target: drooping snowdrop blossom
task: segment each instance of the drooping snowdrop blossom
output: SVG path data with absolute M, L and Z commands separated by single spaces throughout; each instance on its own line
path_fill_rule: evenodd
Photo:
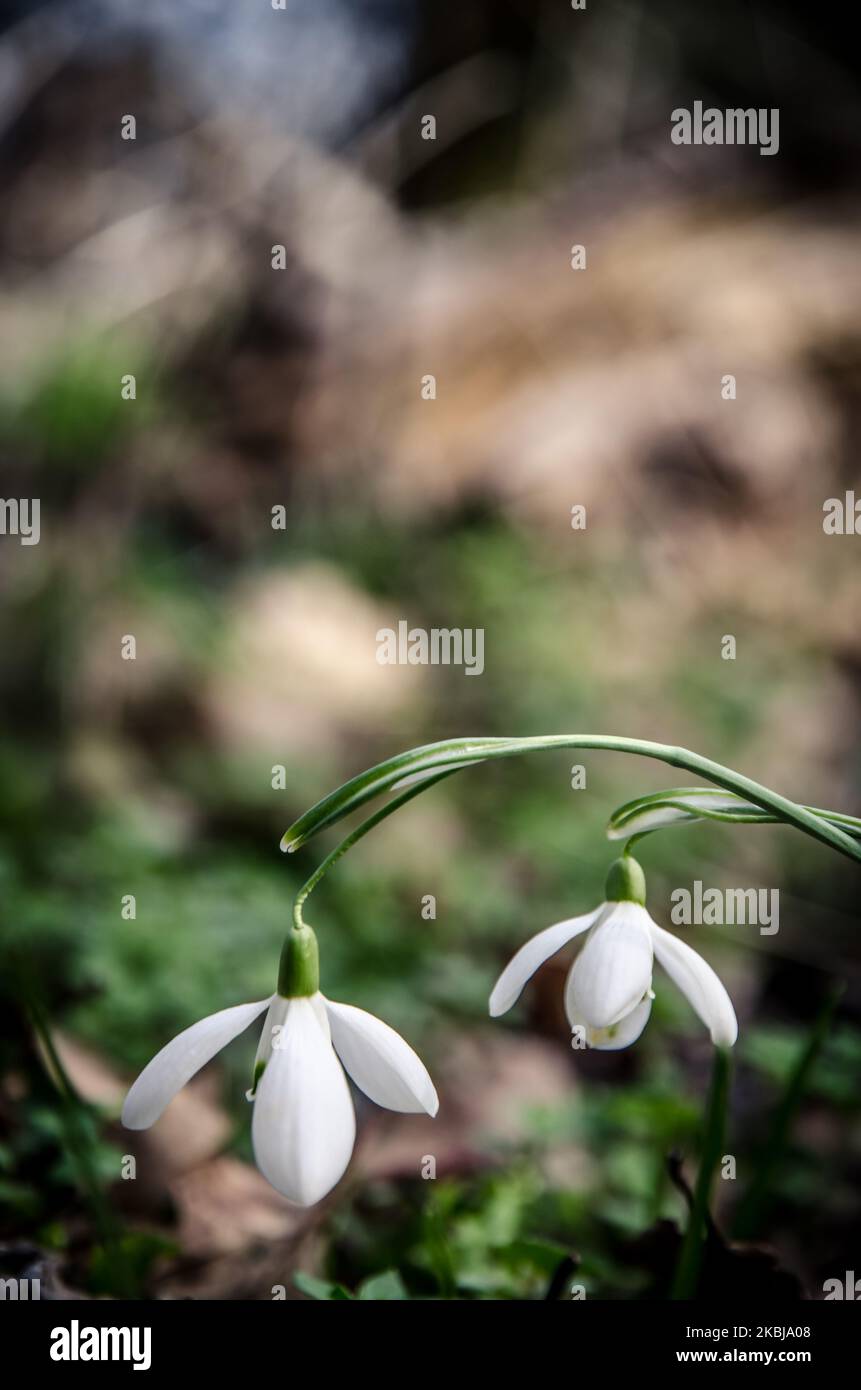
M 642 866 L 628 854 L 611 865 L 606 884 L 606 901 L 590 914 L 553 924 L 529 940 L 515 955 L 498 979 L 490 998 L 489 1010 L 492 1017 L 508 1012 L 537 968 L 576 936 L 589 933 L 568 974 L 565 987 L 565 1008 L 573 1033 L 592 1048 L 615 1051 L 630 1045 L 642 1034 L 651 1012 L 653 962 L 655 958 L 688 1000 L 708 1029 L 715 1046 L 733 1046 L 737 1036 L 737 1021 L 729 995 L 715 972 L 695 950 L 655 923 L 645 908 L 646 888 Z
M 437 1114 L 438 1098 L 430 1076 L 418 1056 L 396 1031 L 363 1009 L 329 1000 L 319 990 L 318 952 L 314 932 L 305 925 L 289 934 L 282 955 L 277 992 L 268 999 L 227 1008 L 192 1025 L 172 1040 L 152 1059 L 128 1091 L 121 1120 L 128 1129 L 144 1129 L 153 1124 L 180 1089 L 224 1047 L 267 1010 L 254 1068 L 252 1138 L 256 1161 L 262 1173 L 278 1191 L 301 1206 L 312 1206 L 334 1187 L 346 1170 L 354 1147 L 356 1128 L 355 1113 L 345 1070 L 372 1101 L 396 1112 Z

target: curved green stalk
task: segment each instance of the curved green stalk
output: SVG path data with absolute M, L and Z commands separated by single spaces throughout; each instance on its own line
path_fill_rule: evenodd
M 690 771 L 764 812 L 767 819 L 787 823 L 852 859 L 861 863 L 861 843 L 856 839 L 861 823 L 849 818 L 799 805 L 740 773 L 686 749 L 643 740 L 612 736 L 583 734 L 489 739 L 462 738 L 421 746 L 384 761 L 353 778 L 321 800 L 291 826 L 282 839 L 281 848 L 292 853 L 313 836 L 387 790 L 395 789 L 407 779 L 417 779 L 409 794 L 391 803 L 339 846 L 309 881 L 311 888 L 334 861 L 384 816 L 449 773 L 486 760 L 557 749 L 592 749 L 628 753 L 653 759 Z
M 441 781 L 457 769 L 451 768 L 440 772 L 414 785 L 381 808 L 338 844 L 322 862 L 300 889 L 295 900 L 293 911 L 295 930 L 301 930 L 304 926 L 302 908 L 309 895 L 332 866 L 338 860 L 360 839 L 389 815 L 434 783 Z

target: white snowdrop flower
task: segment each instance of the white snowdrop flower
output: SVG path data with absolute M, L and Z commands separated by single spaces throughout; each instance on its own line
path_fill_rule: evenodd
M 320 992 L 316 937 L 307 925 L 289 933 L 282 955 L 277 992 L 268 999 L 227 1008 L 192 1025 L 172 1040 L 152 1059 L 128 1091 L 121 1120 L 128 1129 L 145 1129 L 154 1123 L 181 1088 L 224 1047 L 268 1009 L 255 1062 L 252 1137 L 256 1161 L 263 1175 L 282 1194 L 302 1206 L 312 1206 L 334 1187 L 346 1170 L 354 1147 L 356 1129 L 355 1112 L 345 1072 L 376 1104 L 399 1112 L 437 1114 L 439 1097 L 421 1059 L 395 1030 L 363 1009 L 329 1000 Z
M 565 1008 L 572 1030 L 582 1029 L 587 1045 L 601 1050 L 617 1050 L 631 1045 L 645 1029 L 651 1011 L 653 962 L 655 958 L 678 987 L 709 1030 L 714 1045 L 733 1046 L 737 1036 L 737 1020 L 728 992 L 714 971 L 696 951 L 654 922 L 645 908 L 645 878 L 641 866 L 628 854 L 611 865 L 606 884 L 607 900 L 590 914 L 556 923 L 535 935 L 516 953 L 497 981 L 489 1001 L 490 1016 L 497 1017 L 511 1008 L 535 970 L 574 937 L 589 932 L 568 974 L 565 989 Z

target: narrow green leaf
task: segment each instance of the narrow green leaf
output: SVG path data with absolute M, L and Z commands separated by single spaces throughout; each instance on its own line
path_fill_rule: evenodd
M 691 1211 L 682 1244 L 670 1298 L 675 1301 L 695 1298 L 706 1235 L 706 1227 L 710 1196 L 716 1169 L 720 1160 L 723 1146 L 730 1089 L 731 1069 L 731 1055 L 728 1049 L 715 1048 L 711 1083 L 704 1117 L 703 1138 L 699 1167 Z
M 779 1102 L 773 1116 L 766 1141 L 750 1186 L 739 1207 L 734 1228 L 738 1238 L 748 1239 L 757 1234 L 771 1201 L 774 1175 L 790 1139 L 793 1124 L 814 1066 L 830 1029 L 835 1009 L 845 987 L 841 984 L 833 988 L 809 1036 L 799 1049 L 796 1061 L 788 1076 Z

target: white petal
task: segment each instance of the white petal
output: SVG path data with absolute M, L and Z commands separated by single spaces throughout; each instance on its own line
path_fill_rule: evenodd
M 144 1129 L 153 1124 L 180 1089 L 225 1046 L 248 1027 L 270 1003 L 269 999 L 224 1009 L 190 1026 L 168 1043 L 146 1066 L 129 1091 L 122 1110 L 122 1123 L 128 1129 Z
M 637 1040 L 644 1030 L 650 1015 L 652 1003 L 651 991 L 624 1018 L 607 1028 L 601 1029 L 592 1028 L 580 1020 L 570 1019 L 572 1028 L 583 1026 L 587 1047 L 599 1050 L 619 1050 L 627 1047 Z
M 659 962 L 673 980 L 710 1031 L 712 1041 L 719 1046 L 732 1046 L 736 1041 L 738 1029 L 736 1015 L 727 991 L 712 967 L 694 950 L 675 936 L 652 923 L 651 928 L 655 954 Z
M 604 911 L 606 905 L 602 905 L 588 914 L 551 925 L 534 936 L 520 948 L 502 972 L 490 996 L 489 1010 L 491 1017 L 497 1017 L 508 1011 L 516 1001 L 527 982 L 542 964 L 573 938 L 592 927 Z
M 325 1000 L 330 1024 L 333 1044 L 346 1070 L 363 1092 L 377 1104 L 391 1110 L 407 1113 L 425 1112 L 433 1116 L 437 1113 L 439 1103 L 436 1091 L 425 1067 L 415 1052 L 395 1030 L 371 1014 L 356 1007 Z
M 254 1066 L 255 1087 L 274 1049 L 279 1046 L 291 999 L 276 994 L 272 998 L 261 1033 Z M 331 1042 L 331 1035 L 323 995 L 318 991 L 315 995 L 309 997 L 320 1025 L 327 1039 Z M 249 1101 L 254 1099 L 254 1090 L 246 1094 Z
M 271 999 L 262 1029 L 254 1063 L 254 1080 L 252 1090 L 246 1093 L 248 1099 L 252 1101 L 260 1075 L 271 1057 L 273 1046 L 277 1043 L 286 1018 L 289 1000 L 276 993 Z
M 349 1163 L 355 1139 L 355 1115 L 347 1081 L 311 998 L 291 998 L 286 1019 L 258 1086 L 251 1133 L 257 1165 L 271 1184 L 292 1201 L 307 1207 L 317 1202 L 339 1181 Z
M 603 1029 L 619 1022 L 633 1009 L 650 989 L 653 955 L 649 915 L 641 905 L 626 901 L 609 904 L 610 909 L 594 927 L 572 967 L 566 984 L 565 1003 L 569 1019 L 582 1020 L 592 1028 Z

